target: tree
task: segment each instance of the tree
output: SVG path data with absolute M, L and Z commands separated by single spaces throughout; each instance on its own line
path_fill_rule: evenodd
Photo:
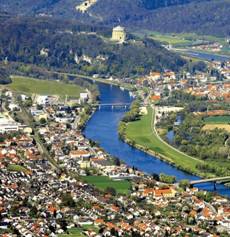
M 200 191 L 196 193 L 196 195 L 199 199 L 203 199 L 204 201 L 209 202 L 213 199 L 213 194 L 210 192 L 202 191 Z
M 114 189 L 116 188 L 111 187 L 107 187 L 105 191 L 107 193 L 111 194 L 112 196 L 116 196 L 117 194 L 116 190 Z
M 8 72 L 5 68 L 0 67 L 0 84 L 4 85 L 7 84 L 11 83 L 12 81 Z
M 70 207 L 75 207 L 76 203 L 75 205 L 75 202 L 72 197 L 70 193 L 64 193 L 66 194 L 62 194 L 61 198 L 62 204 L 63 206 Z
M 165 175 L 167 174 L 161 173 L 160 176 L 160 181 L 166 183 L 171 184 L 175 182 L 176 180 L 175 176 Z
M 152 176 L 154 180 L 159 181 L 160 179 L 159 175 L 155 173 L 153 173 Z
M 0 137 L 0 143 L 3 143 L 5 141 L 5 137 L 1 136 Z
M 43 125 L 45 125 L 47 122 L 45 118 L 41 118 L 40 120 L 40 124 Z
M 195 218 L 190 216 L 187 218 L 187 224 L 190 225 L 194 225 L 195 223 Z
M 121 164 L 120 159 L 116 157 L 114 162 L 116 166 L 120 166 Z
M 182 179 L 179 183 L 179 187 L 184 188 L 182 189 L 186 190 L 186 188 L 190 186 L 189 180 L 185 179 L 183 181 Z

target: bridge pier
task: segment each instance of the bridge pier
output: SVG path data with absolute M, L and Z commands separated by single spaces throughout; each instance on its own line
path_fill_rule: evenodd
M 217 190 L 216 183 L 215 181 L 213 182 L 214 186 L 214 191 L 216 191 Z

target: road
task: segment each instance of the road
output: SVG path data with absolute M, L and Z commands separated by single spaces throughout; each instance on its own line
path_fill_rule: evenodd
M 153 109 L 152 115 L 153 113 L 152 118 L 151 124 L 152 130 L 152 131 L 155 135 L 156 133 L 157 138 L 163 143 L 172 149 L 181 154 L 187 157 L 196 161 L 203 162 L 200 159 L 190 156 L 183 152 L 182 152 L 174 147 L 170 145 L 161 138 L 158 133 L 156 129 L 156 113 L 154 112 L 155 110 L 154 106 L 152 106 L 152 111 Z
M 45 156 L 50 163 L 52 167 L 52 168 L 56 169 L 60 169 L 59 168 L 56 162 L 50 155 L 48 151 L 41 140 L 38 133 L 36 128 L 35 127 L 33 122 L 33 118 L 26 109 L 22 105 L 21 107 L 21 111 L 22 115 L 21 117 L 25 124 L 33 129 L 34 133 L 33 137 L 41 151 L 44 156 L 45 154 Z

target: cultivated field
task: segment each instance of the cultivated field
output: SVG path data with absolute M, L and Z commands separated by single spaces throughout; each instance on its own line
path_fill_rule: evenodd
M 225 124 L 230 123 L 230 116 L 211 116 L 204 119 L 204 120 L 206 124 L 217 124 L 217 125 L 221 124 Z
M 230 132 L 230 125 L 228 124 L 207 124 L 201 129 L 204 130 L 210 130 L 219 129 L 223 129 L 227 131 L 228 132 Z
M 32 78 L 26 77 L 17 76 L 13 76 L 12 79 L 12 83 L 8 86 L 11 90 L 22 93 L 26 94 L 30 94 L 51 95 L 56 95 L 62 97 L 66 96 L 67 95 L 71 97 L 79 97 L 80 94 L 84 89 L 76 85 L 62 83 L 62 82 L 46 80 L 40 80 Z

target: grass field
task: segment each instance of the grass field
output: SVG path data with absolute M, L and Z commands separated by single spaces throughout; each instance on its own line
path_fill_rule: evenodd
M 84 176 L 82 177 L 83 181 L 84 181 L 95 186 L 97 188 L 103 191 L 107 189 L 105 188 L 112 187 L 116 190 L 117 193 L 124 194 L 128 194 L 131 186 L 130 182 L 125 180 L 123 181 L 115 181 L 109 178 L 110 177 L 102 176 Z
M 127 125 L 126 136 L 129 139 L 142 146 L 159 154 L 169 161 L 184 169 L 193 173 L 197 173 L 199 171 L 195 168 L 198 163 L 202 163 L 203 162 L 195 158 L 193 158 L 183 153 L 182 153 L 170 146 L 159 138 L 155 131 L 152 130 L 151 122 L 152 122 L 153 111 L 152 108 L 148 108 L 148 114 L 144 116 L 143 115 L 139 121 L 132 122 Z
M 204 120 L 206 124 L 226 124 L 230 123 L 230 116 L 211 116 L 204 119 Z
M 179 35 L 165 34 L 153 33 L 155 34 L 151 34 L 151 38 L 153 38 L 153 39 L 158 41 L 162 43 L 167 43 L 175 46 L 176 45 L 183 45 L 190 44 L 193 42 L 191 41 L 186 39 Z
M 69 234 L 59 234 L 58 237 L 83 237 L 86 235 L 83 235 L 81 229 L 75 228 L 73 228 L 69 230 Z
M 7 169 L 10 171 L 15 172 L 20 172 L 27 173 L 30 171 L 28 170 L 22 166 L 14 164 L 9 164 L 11 165 L 8 165 Z
M 71 97 L 79 97 L 81 91 L 82 92 L 83 90 L 84 89 L 76 85 L 66 84 L 65 84 L 61 82 L 44 80 L 40 80 L 32 78 L 26 77 L 13 76 L 12 78 L 12 82 L 9 86 L 10 89 L 21 93 L 30 94 L 51 95 L 56 95 L 62 97 L 66 96 L 67 95 Z
M 96 226 L 92 225 L 83 225 L 82 227 L 76 228 L 72 228 L 68 230 L 69 232 L 69 234 L 59 234 L 58 237 L 85 237 L 85 235 L 83 233 L 84 230 L 90 230 L 96 232 L 97 234 L 99 230 Z
M 225 37 L 221 38 L 209 35 L 198 35 L 194 33 L 183 33 L 179 34 L 173 33 L 169 34 L 165 34 L 157 32 L 150 32 L 149 35 L 153 38 L 161 42 L 166 42 L 173 45 L 184 44 L 191 44 L 197 41 L 198 40 L 213 42 L 218 42 L 221 44 L 226 45 Z

